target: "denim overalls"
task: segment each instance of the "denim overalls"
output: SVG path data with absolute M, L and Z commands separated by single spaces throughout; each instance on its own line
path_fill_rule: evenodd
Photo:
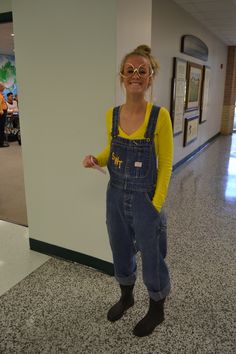
M 167 242 L 166 219 L 163 212 L 158 212 L 151 201 L 156 188 L 157 170 L 155 147 L 153 139 L 159 111 L 160 107 L 153 106 L 151 111 L 149 120 L 144 139 L 130 140 L 118 136 L 119 112 L 119 106 L 113 109 L 112 137 L 110 154 L 107 166 L 110 174 L 110 180 L 107 191 L 107 225 L 110 243 L 112 251 L 116 280 L 122 285 L 131 285 L 135 283 L 136 277 L 136 263 L 135 254 L 140 250 L 142 262 L 143 279 L 150 296 L 153 300 L 158 301 L 167 296 L 170 290 L 170 282 L 168 269 L 164 260 L 166 255 Z

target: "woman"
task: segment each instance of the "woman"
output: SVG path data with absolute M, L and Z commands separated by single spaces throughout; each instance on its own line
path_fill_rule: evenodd
M 164 259 L 166 255 L 166 219 L 162 209 L 166 196 L 172 169 L 173 149 L 173 140 L 171 120 L 168 111 L 164 108 L 157 107 L 146 101 L 145 94 L 150 87 L 158 70 L 158 64 L 152 55 L 149 46 L 141 45 L 125 56 L 121 64 L 120 73 L 120 79 L 125 88 L 126 94 L 126 102 L 121 106 L 107 111 L 107 121 L 108 143 L 104 151 L 98 156 L 89 155 L 84 158 L 83 165 L 90 168 L 97 164 L 102 167 L 107 165 L 110 175 L 110 180 L 107 192 L 107 226 L 114 262 L 115 276 L 120 285 L 121 291 L 121 296 L 119 300 L 108 312 L 107 319 L 113 322 L 121 318 L 128 308 L 134 305 L 133 290 L 136 278 L 136 266 L 135 253 L 140 250 L 142 261 L 143 280 L 148 291 L 150 300 L 147 314 L 134 328 L 133 333 L 140 337 L 148 335 L 164 320 L 164 301 L 170 290 L 170 282 L 168 269 Z M 157 169 L 157 157 L 158 159 L 158 172 Z
M 1 81 L 0 83 L 0 148 L 9 146 L 9 144 L 4 141 L 5 139 L 5 126 L 7 114 L 7 105 L 3 95 L 3 92 L 5 88 L 4 84 Z

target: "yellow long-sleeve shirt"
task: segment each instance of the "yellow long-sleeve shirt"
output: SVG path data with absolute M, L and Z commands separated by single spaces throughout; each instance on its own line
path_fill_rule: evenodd
M 165 200 L 167 193 L 172 170 L 173 154 L 173 139 L 172 126 L 169 113 L 163 106 L 160 110 L 158 118 L 154 135 L 154 141 L 156 153 L 158 160 L 158 173 L 155 193 L 152 201 L 157 210 L 160 212 Z M 106 116 L 107 137 L 108 141 L 106 148 L 96 157 L 100 166 L 106 166 L 109 158 L 112 135 L 111 137 L 112 123 L 113 107 L 107 111 Z M 147 104 L 144 122 L 135 132 L 130 135 L 126 134 L 119 126 L 118 132 L 120 137 L 128 139 L 143 139 L 146 131 L 149 120 L 150 114 L 152 108 L 152 104 L 148 102 Z
M 7 110 L 7 106 L 6 102 L 2 93 L 0 93 L 0 114 L 3 114 L 3 111 L 6 110 Z

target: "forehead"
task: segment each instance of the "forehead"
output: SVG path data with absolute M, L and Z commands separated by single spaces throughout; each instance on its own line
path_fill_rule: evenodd
M 136 67 L 136 66 L 145 65 L 149 66 L 150 64 L 150 63 L 149 59 L 146 58 L 140 55 L 130 55 L 126 60 L 124 64 L 124 65 L 131 64 Z

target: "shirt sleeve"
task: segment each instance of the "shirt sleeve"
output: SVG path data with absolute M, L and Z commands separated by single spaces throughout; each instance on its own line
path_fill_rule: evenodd
M 154 195 L 152 202 L 156 209 L 160 212 L 166 198 L 168 190 L 169 183 L 172 171 L 173 155 L 173 138 L 172 125 L 169 113 L 166 109 L 162 107 L 159 113 L 155 134 L 155 146 L 158 159 L 158 169 L 156 189 Z
M 107 144 L 103 151 L 101 151 L 99 155 L 96 156 L 99 166 L 103 167 L 107 165 L 108 160 L 110 152 L 111 138 L 112 119 L 112 114 L 113 110 L 111 109 L 109 109 L 106 114 L 106 120 L 107 138 Z

